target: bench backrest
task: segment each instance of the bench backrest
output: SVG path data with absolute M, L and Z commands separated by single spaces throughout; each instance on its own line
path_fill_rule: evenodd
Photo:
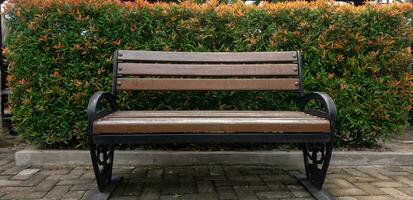
M 113 94 L 118 90 L 202 90 L 206 91 L 219 90 L 277 90 L 298 91 L 302 92 L 301 67 L 301 58 L 300 53 L 296 51 L 274 52 L 173 52 L 118 50 L 114 54 Z

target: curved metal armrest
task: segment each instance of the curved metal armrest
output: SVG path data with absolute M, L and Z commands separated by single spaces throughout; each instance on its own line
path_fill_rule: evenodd
M 337 112 L 335 103 L 329 95 L 323 92 L 314 92 L 307 94 L 298 98 L 298 101 L 300 105 L 300 109 L 305 112 L 321 117 L 328 119 L 330 122 L 331 130 L 334 131 L 335 129 L 336 118 Z M 312 100 L 318 100 L 321 104 L 325 110 L 306 110 L 305 108 L 307 104 L 307 103 Z
M 88 120 L 89 127 L 91 127 L 92 123 L 96 120 L 112 112 L 117 110 L 116 102 L 116 98 L 113 94 L 105 92 L 97 92 L 90 98 L 89 103 L 87 108 Z M 112 110 L 105 110 L 102 112 L 97 113 L 97 107 L 99 106 L 99 102 L 104 99 L 107 100 L 109 102 L 111 109 Z

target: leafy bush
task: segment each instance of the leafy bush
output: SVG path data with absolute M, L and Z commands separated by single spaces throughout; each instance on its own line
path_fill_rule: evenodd
M 9 26 L 8 47 L 5 51 L 9 65 L 10 75 L 8 81 L 12 91 L 11 95 L 13 119 L 18 132 L 27 140 L 44 147 L 61 148 L 85 148 L 86 118 L 86 109 L 89 98 L 96 91 L 111 91 L 111 54 L 117 49 L 163 50 L 168 51 L 258 51 L 302 50 L 306 91 L 324 91 L 331 95 L 338 107 L 338 144 L 347 143 L 363 145 L 373 144 L 379 139 L 388 137 L 402 130 L 406 125 L 412 102 L 412 70 L 409 64 L 411 57 L 407 49 L 413 38 L 413 4 L 398 4 L 386 6 L 334 6 L 329 2 L 296 2 L 277 4 L 265 4 L 261 7 L 246 6 L 241 3 L 230 5 L 218 5 L 214 3 L 198 4 L 187 2 L 178 5 L 165 3 L 151 4 L 146 2 L 122 3 L 110 0 L 15 0 L 9 4 L 7 17 Z M 269 92 L 192 92 L 188 93 L 170 92 L 157 93 L 139 92 L 132 94 L 123 92 L 118 100 L 124 109 L 285 109 L 289 109 L 293 103 L 291 96 L 296 94 Z

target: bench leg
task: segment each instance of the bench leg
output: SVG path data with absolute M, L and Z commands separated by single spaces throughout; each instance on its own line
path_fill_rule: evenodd
M 325 143 L 308 143 L 303 145 L 303 152 L 304 160 L 306 175 L 309 181 L 311 181 L 317 189 L 321 189 L 323 184 L 326 177 L 327 170 L 331 159 L 332 153 L 332 144 L 330 143 L 325 144 Z
M 114 145 L 110 144 L 98 144 L 90 143 L 90 148 L 91 158 L 95 175 L 99 191 L 102 192 L 107 192 L 107 186 L 112 184 L 110 184 L 112 178 L 113 159 L 114 155 Z
M 306 177 L 301 177 L 297 176 L 298 179 L 305 188 L 318 200 L 323 199 L 335 199 L 333 195 L 332 195 L 327 191 L 322 188 L 323 184 L 325 180 L 332 154 L 332 143 L 308 143 L 302 145 L 306 175 Z

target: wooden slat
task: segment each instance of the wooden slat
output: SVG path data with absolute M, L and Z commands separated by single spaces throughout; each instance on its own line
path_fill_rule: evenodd
M 216 111 L 200 110 L 196 111 L 117 111 L 105 117 L 108 118 L 172 118 L 185 118 L 192 117 L 203 118 L 207 117 L 222 118 L 230 117 L 249 118 L 253 117 L 256 118 L 285 118 L 306 119 L 310 118 L 317 119 L 319 118 L 303 112 L 291 111 Z
M 165 64 L 139 63 L 119 63 L 118 68 L 118 75 L 163 75 L 196 76 L 260 76 L 283 75 L 298 75 L 298 64 L 237 64 L 228 64 L 224 65 L 220 64 Z
M 11 109 L 9 107 L 5 107 L 3 113 L 4 111 L 4 115 L 11 115 Z
M 290 62 L 297 61 L 297 54 L 295 51 L 273 52 L 173 52 L 151 51 L 142 51 L 120 50 L 118 56 L 118 61 L 129 61 L 152 62 L 181 62 L 204 63 L 239 63 L 274 62 Z
M 94 124 L 94 131 L 96 134 L 105 133 L 153 133 L 196 132 L 240 132 L 238 133 L 247 132 L 328 132 L 330 128 L 329 120 L 319 119 L 298 119 L 276 118 L 106 118 L 96 121 Z
M 162 79 L 158 78 L 117 78 L 117 84 L 118 82 L 117 88 L 121 90 L 299 90 L 299 78 L 289 78 L 267 79 L 172 79 L 166 78 Z

